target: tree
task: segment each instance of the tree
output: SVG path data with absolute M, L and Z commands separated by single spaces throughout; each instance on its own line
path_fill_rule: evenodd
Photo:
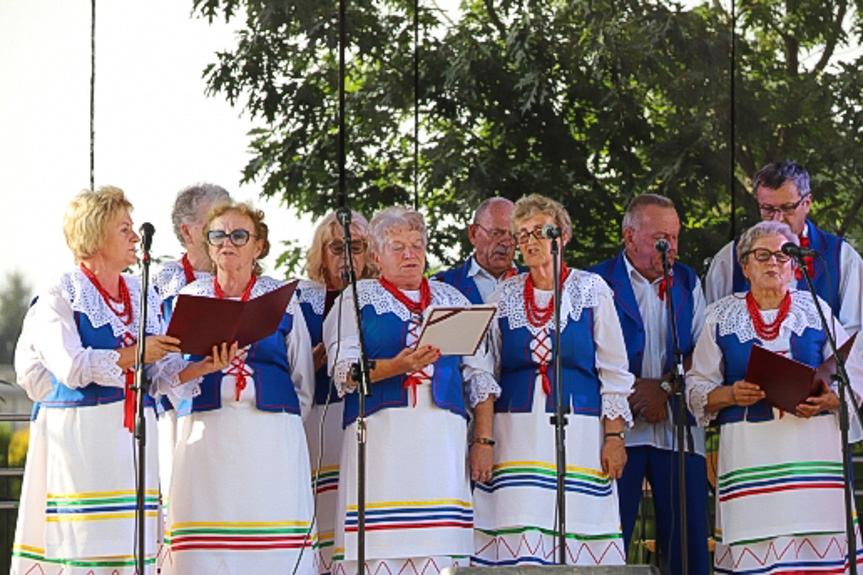
M 651 190 L 674 198 L 684 222 L 682 258 L 697 265 L 730 238 L 731 188 L 735 192 L 737 232 L 756 215 L 754 200 L 746 191 L 751 176 L 765 162 L 792 158 L 805 164 L 813 175 L 817 218 L 823 227 L 859 238 L 863 232 L 855 217 L 863 202 L 863 149 L 860 145 L 863 100 L 858 60 L 841 62 L 840 49 L 860 43 L 863 0 L 737 0 L 735 25 L 727 7 L 716 1 L 686 8 L 672 0 L 464 0 L 454 22 L 430 0 L 419 1 L 420 50 L 418 103 L 421 111 L 420 203 L 433 231 L 432 253 L 447 262 L 466 253 L 465 222 L 481 199 L 496 194 L 514 199 L 532 191 L 560 199 L 573 217 L 574 238 L 566 257 L 579 266 L 600 260 L 619 250 L 619 222 L 624 207 L 632 196 Z M 246 108 L 261 124 L 250 135 L 254 156 L 244 170 L 243 180 L 262 180 L 264 194 L 282 198 L 286 204 L 318 216 L 336 207 L 337 99 L 337 25 L 335 1 L 195 0 L 195 12 L 206 17 L 246 18 L 235 49 L 221 54 L 205 72 L 208 90 Z M 392 203 L 411 203 L 413 179 L 413 1 L 351 0 L 348 11 L 347 144 L 349 204 L 367 214 Z M 734 161 L 730 157 L 732 28 L 735 32 Z
M 31 290 L 20 272 L 14 272 L 6 276 L 4 287 L 0 291 L 0 364 L 11 364 L 13 360 L 15 347 L 20 334 L 24 317 L 29 307 Z

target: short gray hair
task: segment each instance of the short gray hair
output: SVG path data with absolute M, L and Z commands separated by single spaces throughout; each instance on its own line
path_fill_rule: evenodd
M 749 228 L 743 233 L 738 241 L 736 249 L 736 253 L 738 260 L 741 265 L 745 264 L 752 247 L 756 240 L 763 237 L 779 235 L 784 237 L 786 241 L 799 246 L 799 240 L 786 223 L 775 221 L 763 221 Z
M 648 206 L 654 206 L 671 209 L 675 209 L 673 201 L 667 197 L 651 193 L 647 193 L 636 197 L 630 201 L 625 212 L 622 223 L 621 232 L 628 228 L 635 230 L 639 229 L 640 222 L 639 213 L 642 209 Z
M 483 215 L 496 203 L 505 203 L 514 206 L 514 203 L 509 199 L 498 196 L 493 196 L 482 201 L 476 209 L 474 214 L 473 223 L 478 224 Z
M 388 235 L 394 230 L 399 229 L 416 230 L 420 232 L 424 250 L 428 244 L 427 228 L 422 214 L 415 210 L 401 206 L 391 206 L 376 213 L 369 224 L 367 231 L 367 236 L 369 240 L 371 253 L 380 254 Z
M 223 187 L 209 183 L 198 183 L 187 187 L 180 191 L 175 200 L 171 215 L 173 230 L 181 245 L 185 246 L 181 230 L 181 224 L 204 223 L 199 221 L 198 209 L 203 205 L 212 205 L 218 202 L 232 201 L 230 195 Z
M 756 174 L 753 179 L 752 189 L 753 193 L 757 197 L 759 187 L 765 187 L 773 190 L 778 189 L 784 185 L 787 181 L 793 181 L 801 197 L 803 197 L 811 193 L 810 184 L 810 177 L 808 171 L 801 165 L 792 161 L 782 161 L 768 164 L 762 167 Z

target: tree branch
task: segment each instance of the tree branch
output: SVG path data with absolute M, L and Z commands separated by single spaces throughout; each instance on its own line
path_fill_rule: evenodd
M 842 26 L 847 10 L 847 0 L 845 0 L 840 3 L 839 11 L 833 24 L 833 32 L 828 36 L 824 51 L 815 66 L 813 72 L 817 74 L 821 72 L 828 65 L 840 37 L 843 32 Z
M 506 34 L 506 28 L 500 19 L 495 8 L 494 9 L 493 0 L 483 0 L 488 14 L 493 24 L 500 34 L 501 38 L 505 38 Z

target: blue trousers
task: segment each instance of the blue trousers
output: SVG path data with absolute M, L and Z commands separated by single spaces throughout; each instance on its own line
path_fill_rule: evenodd
M 681 568 L 681 544 L 680 540 L 678 460 L 677 452 L 648 446 L 627 447 L 627 462 L 621 479 L 617 481 L 623 535 L 627 549 L 631 541 L 642 495 L 642 489 L 644 478 L 651 484 L 656 522 L 657 551 L 662 555 L 669 572 L 674 575 L 684 575 Z M 696 454 L 686 454 L 686 488 L 687 528 L 689 553 L 688 564 L 690 575 L 707 575 L 711 566 L 708 547 L 708 489 L 705 458 Z

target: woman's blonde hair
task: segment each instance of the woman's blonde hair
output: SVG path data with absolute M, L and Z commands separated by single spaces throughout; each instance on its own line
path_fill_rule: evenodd
M 563 243 L 565 243 L 571 238 L 572 232 L 572 226 L 571 219 L 565 208 L 558 202 L 547 197 L 537 194 L 530 194 L 519 199 L 515 204 L 515 208 L 511 216 L 511 230 L 513 234 L 517 233 L 518 224 L 523 220 L 536 215 L 544 215 L 552 217 L 556 226 L 560 229 L 562 236 Z
M 65 239 L 77 262 L 94 256 L 105 239 L 108 224 L 120 210 L 132 211 L 132 206 L 121 189 L 113 186 L 99 187 L 96 191 L 88 190 L 82 190 L 72 201 L 65 212 L 63 227 Z
M 336 212 L 331 212 L 320 221 L 314 232 L 312 243 L 307 255 L 306 271 L 309 279 L 327 285 L 324 252 L 330 243 L 336 239 L 343 240 L 342 227 L 337 220 Z M 351 230 L 354 240 L 359 239 L 367 241 L 366 234 L 368 226 L 368 222 L 365 217 L 355 211 L 351 210 Z M 372 278 L 377 276 L 377 268 L 370 256 L 370 251 L 367 246 L 364 255 L 364 270 L 358 279 Z
M 253 224 L 254 230 L 250 230 L 255 240 L 263 242 L 262 251 L 253 263 L 253 275 L 261 275 L 263 271 L 260 261 L 268 255 L 270 248 L 270 243 L 268 239 L 268 227 L 264 221 L 264 211 L 254 208 L 251 204 L 244 202 L 225 201 L 214 204 L 207 215 L 202 231 L 203 241 L 209 246 L 207 236 L 215 219 L 229 212 L 233 212 L 250 218 Z M 211 271 L 215 272 L 215 264 L 210 257 Z M 207 252 L 209 258 L 209 248 Z

